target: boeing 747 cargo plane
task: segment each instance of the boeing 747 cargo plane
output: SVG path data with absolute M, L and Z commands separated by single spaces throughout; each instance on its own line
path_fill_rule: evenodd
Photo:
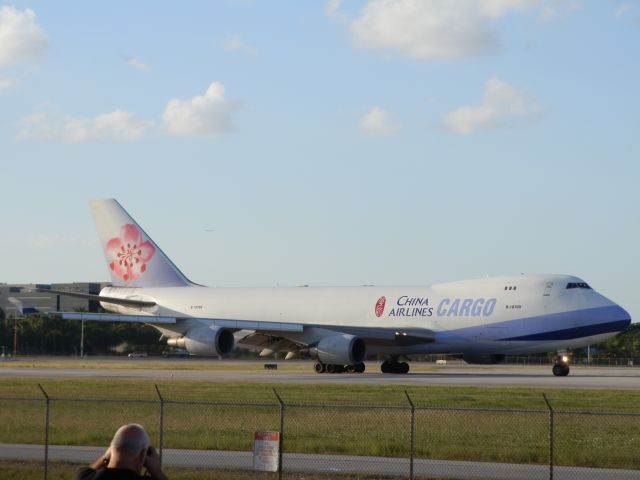
M 470 280 L 423 287 L 372 287 L 210 288 L 190 282 L 128 214 L 115 199 L 91 201 L 91 208 L 112 280 L 112 286 L 104 288 L 99 295 L 77 294 L 71 295 L 97 300 L 108 313 L 61 313 L 65 319 L 142 322 L 157 328 L 168 345 L 184 348 L 191 354 L 209 356 L 226 356 L 236 347 L 253 349 L 263 356 L 286 351 L 286 359 L 305 357 L 314 359 L 317 373 L 364 372 L 364 360 L 374 355 L 386 358 L 381 367 L 382 373 L 405 373 L 409 372 L 408 356 L 422 354 L 460 355 L 468 363 L 497 364 L 509 355 L 554 351 L 559 355 L 552 373 L 557 376 L 568 376 L 569 368 L 562 354 L 568 350 L 600 342 L 615 335 L 631 323 L 630 315 L 622 308 L 594 290 L 581 279 L 567 275 L 528 275 Z

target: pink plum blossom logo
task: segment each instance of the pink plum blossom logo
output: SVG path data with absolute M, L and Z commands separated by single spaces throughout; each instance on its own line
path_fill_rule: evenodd
M 127 224 L 121 227 L 120 237 L 115 237 L 109 240 L 106 245 L 106 251 L 109 263 L 109 268 L 113 271 L 115 275 L 122 279 L 126 282 L 138 279 L 144 274 L 147 269 L 147 264 L 151 259 L 155 252 L 155 247 L 148 241 L 143 239 L 141 232 L 134 224 Z
M 378 299 L 378 300 L 375 305 L 375 313 L 376 317 L 381 317 L 382 313 L 383 314 L 386 302 L 386 298 L 387 297 L 383 296 Z

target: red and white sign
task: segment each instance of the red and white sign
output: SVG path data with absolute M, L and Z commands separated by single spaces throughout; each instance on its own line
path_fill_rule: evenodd
M 269 431 L 271 432 L 254 432 L 253 468 L 256 470 L 274 472 L 278 471 L 279 446 L 280 436 L 279 432 Z
M 382 295 L 377 301 L 375 305 L 375 314 L 377 317 L 381 317 L 384 312 L 384 310 L 386 302 L 386 297 Z

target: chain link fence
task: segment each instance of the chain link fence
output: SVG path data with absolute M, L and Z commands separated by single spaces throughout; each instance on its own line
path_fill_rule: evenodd
M 273 401 L 246 403 L 166 399 L 156 386 L 155 399 L 71 398 L 52 397 L 41 387 L 42 397 L 0 397 L 0 478 L 46 479 L 72 478 L 78 466 L 90 464 L 103 453 L 117 428 L 126 423 L 143 424 L 160 452 L 164 468 L 172 479 L 292 480 L 401 478 L 414 479 L 609 479 L 613 480 L 640 479 L 640 413 L 610 413 L 554 409 L 545 396 L 545 409 L 446 408 L 420 405 L 406 392 L 406 405 L 374 405 L 286 402 L 274 389 Z M 254 463 L 254 432 L 278 432 L 280 446 L 274 450 L 275 471 L 259 471 Z

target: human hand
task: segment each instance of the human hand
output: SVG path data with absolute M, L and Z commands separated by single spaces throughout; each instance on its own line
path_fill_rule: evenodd
M 102 456 L 102 462 L 105 466 L 106 465 L 109 463 L 111 456 L 111 447 L 108 447 Z
M 155 448 L 150 445 L 147 450 L 147 454 L 144 463 L 144 467 L 146 468 L 150 475 L 160 480 L 166 480 L 166 477 L 162 471 L 161 468 L 159 455 Z
M 94 462 L 89 466 L 95 470 L 97 470 L 107 465 L 108 465 L 111 455 L 111 449 L 107 447 L 107 450 L 94 461 Z

